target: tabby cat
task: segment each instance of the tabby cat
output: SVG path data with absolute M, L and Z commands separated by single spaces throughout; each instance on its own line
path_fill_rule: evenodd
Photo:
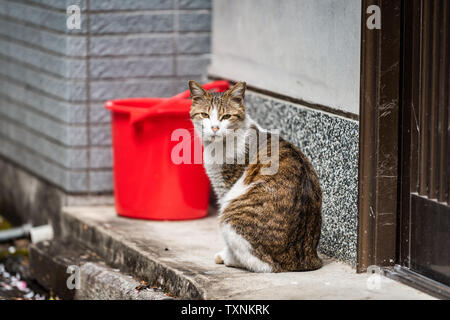
M 201 85 L 194 81 L 188 81 L 192 100 L 190 116 L 198 135 L 202 138 L 204 149 L 203 159 L 205 168 L 219 201 L 219 215 L 221 232 L 226 244 L 224 249 L 215 255 L 215 263 L 242 268 L 255 272 L 278 272 L 316 270 L 323 265 L 317 254 L 317 248 L 321 231 L 321 215 L 322 193 L 317 175 L 311 163 L 299 149 L 290 143 L 278 137 L 276 139 L 276 155 L 271 148 L 274 144 L 273 134 L 263 129 L 246 114 L 244 104 L 246 86 L 245 82 L 239 82 L 223 93 L 206 91 Z M 268 155 L 277 162 L 275 171 L 268 175 L 262 171 L 273 165 L 261 160 Z M 217 150 L 223 147 L 223 155 L 218 157 L 211 152 L 211 146 Z M 234 141 L 232 148 L 225 148 L 229 141 Z M 234 132 L 240 132 L 231 139 L 227 139 Z

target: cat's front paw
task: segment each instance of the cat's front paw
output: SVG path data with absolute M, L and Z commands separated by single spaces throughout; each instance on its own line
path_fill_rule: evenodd
M 218 264 L 224 264 L 224 261 L 222 257 L 222 252 L 220 252 L 216 254 L 215 257 L 215 263 Z

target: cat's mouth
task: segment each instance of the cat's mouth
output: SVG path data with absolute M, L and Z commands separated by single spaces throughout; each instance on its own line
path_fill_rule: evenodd
M 203 141 L 210 143 L 222 143 L 226 142 L 226 136 L 225 136 L 222 134 L 210 134 L 212 135 L 204 136 Z

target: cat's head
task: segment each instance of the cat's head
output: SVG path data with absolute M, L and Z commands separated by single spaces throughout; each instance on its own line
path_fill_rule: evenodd
M 245 82 L 238 82 L 228 90 L 222 93 L 206 91 L 202 86 L 191 79 L 189 82 L 190 93 L 191 91 L 192 104 L 190 112 L 190 116 L 197 131 L 202 134 L 203 140 L 214 140 L 215 137 L 223 137 L 227 134 L 227 130 L 232 130 L 241 129 L 245 124 L 246 117 L 244 103 L 244 98 L 246 86 Z

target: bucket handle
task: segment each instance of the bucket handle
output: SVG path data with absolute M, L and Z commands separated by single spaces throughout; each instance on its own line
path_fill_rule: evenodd
M 130 124 L 134 125 L 154 115 L 160 114 L 164 111 L 171 111 L 164 108 L 178 100 L 190 98 L 190 90 L 185 91 L 180 93 L 174 96 L 167 99 L 148 110 L 137 112 L 132 112 L 130 116 Z M 219 80 L 203 85 L 204 90 L 210 90 L 214 89 L 218 91 L 226 91 L 229 87 L 229 82 L 224 80 Z

